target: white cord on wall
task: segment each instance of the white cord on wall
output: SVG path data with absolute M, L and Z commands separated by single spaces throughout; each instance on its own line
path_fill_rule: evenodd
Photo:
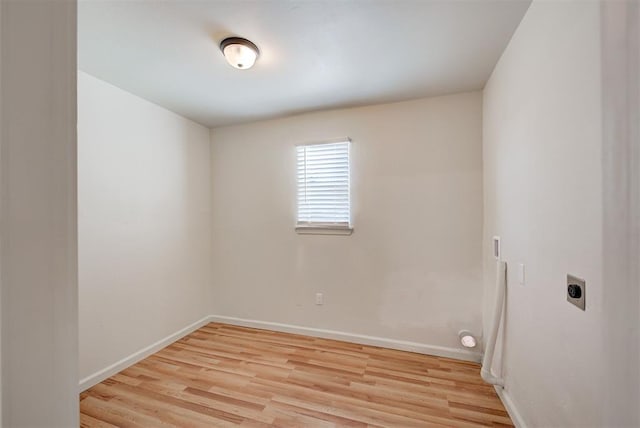
M 504 380 L 493 375 L 491 368 L 496 345 L 498 331 L 503 312 L 506 289 L 506 276 L 507 266 L 505 262 L 498 260 L 497 263 L 495 305 L 492 320 L 489 331 L 489 335 L 485 346 L 485 350 L 482 363 L 481 376 L 484 381 L 493 385 L 504 386 Z

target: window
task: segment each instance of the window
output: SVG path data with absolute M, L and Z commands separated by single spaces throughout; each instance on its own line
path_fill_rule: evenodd
M 350 214 L 350 139 L 346 138 L 323 143 L 300 145 L 296 146 L 297 152 L 297 225 L 296 230 L 300 233 L 348 234 L 352 232 Z

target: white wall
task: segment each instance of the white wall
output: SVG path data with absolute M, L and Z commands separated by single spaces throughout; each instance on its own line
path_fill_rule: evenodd
M 79 72 L 78 181 L 80 366 L 80 379 L 85 378 L 177 331 L 209 314 L 210 260 L 210 157 L 208 129 L 86 74 Z
M 603 426 L 603 407 L 606 400 L 606 353 L 603 347 L 603 301 L 602 122 L 600 28 L 600 4 L 592 1 L 568 2 L 534 1 L 495 69 L 484 90 L 484 183 L 485 187 L 484 238 L 487 296 L 492 297 L 494 268 L 489 244 L 492 234 L 502 237 L 502 257 L 509 265 L 504 359 L 503 363 L 507 395 L 513 402 L 527 425 L 542 427 Z M 586 313 L 566 302 L 566 277 L 569 273 L 586 279 Z M 526 285 L 517 284 L 516 266 L 519 262 L 526 265 Z
M 2 394 L 2 321 L 2 258 L 1 254 L 2 250 L 2 233 L 1 229 L 2 225 L 2 218 L 3 216 L 2 211 L 1 192 L 0 194 L 0 428 L 1 428 L 3 424 L 2 409 L 3 405 Z M 3 7 L 0 1 L 0 99 L 3 97 L 2 85 L 3 87 L 2 72 L 2 61 L 3 63 L 2 54 L 1 40 L 2 30 L 2 11 Z M 2 127 L 3 118 L 1 104 L 0 100 L 0 167 L 1 169 L 2 162 L 2 158 L 3 136 Z M 2 170 L 0 169 L 0 193 L 3 180 L 2 175 Z
M 77 364 L 77 267 L 76 202 L 76 1 L 54 2 L 34 2 L 2 1 L 0 31 L 0 262 L 2 344 L 2 425 L 6 427 L 78 427 Z
M 603 298 L 604 330 L 604 348 L 608 350 L 606 357 L 606 401 L 604 405 L 604 419 L 609 426 L 640 426 L 640 319 L 640 4 L 636 1 L 620 2 L 603 2 L 601 6 L 603 126 L 603 274 L 604 294 Z
M 212 130 L 213 254 L 214 314 L 362 334 L 459 349 L 457 333 L 462 327 L 481 332 L 482 267 L 481 260 L 482 196 L 481 126 L 481 94 L 477 92 L 407 102 L 321 112 Z M 352 138 L 352 212 L 355 232 L 350 236 L 299 235 L 295 233 L 295 144 L 344 137 Z M 314 305 L 315 292 L 324 292 L 324 306 Z

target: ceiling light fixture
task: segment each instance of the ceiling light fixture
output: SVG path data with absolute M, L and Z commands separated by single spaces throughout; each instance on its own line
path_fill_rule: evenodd
M 220 48 L 229 64 L 238 69 L 247 69 L 252 67 L 259 55 L 259 51 L 256 45 L 250 41 L 246 39 L 238 37 L 230 37 L 221 41 Z

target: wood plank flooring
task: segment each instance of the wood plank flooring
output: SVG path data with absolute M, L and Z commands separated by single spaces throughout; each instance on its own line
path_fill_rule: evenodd
M 191 427 L 234 426 L 258 427 L 271 426 L 287 427 L 374 426 L 397 427 L 451 426 L 462 427 L 485 426 L 514 426 L 492 387 L 481 381 L 479 364 L 343 342 L 215 323 L 211 323 L 79 395 L 82 427 L 145 427 L 168 426 Z

